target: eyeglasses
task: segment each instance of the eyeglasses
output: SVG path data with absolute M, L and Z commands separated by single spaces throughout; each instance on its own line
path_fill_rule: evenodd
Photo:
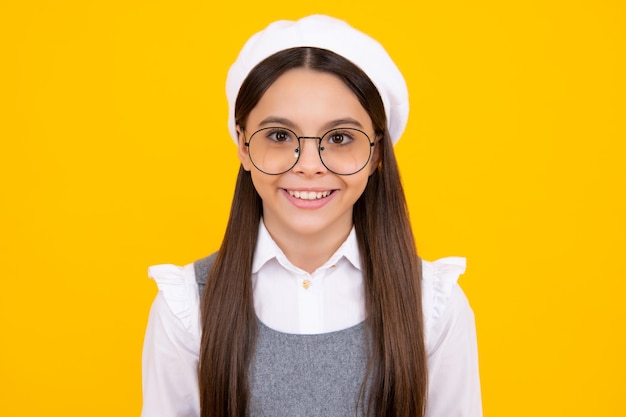
M 253 133 L 245 144 L 248 148 L 249 157 L 254 166 L 261 172 L 271 175 L 277 175 L 287 172 L 297 164 L 301 153 L 302 139 L 314 139 L 318 141 L 318 152 L 322 163 L 330 171 L 339 175 L 352 175 L 362 170 L 369 162 L 375 142 L 371 141 L 367 134 L 356 128 L 340 128 L 330 130 L 320 137 L 299 136 L 291 130 L 283 127 L 268 127 L 257 130 Z

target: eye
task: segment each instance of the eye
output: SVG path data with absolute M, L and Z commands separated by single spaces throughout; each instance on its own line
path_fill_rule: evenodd
M 326 143 L 330 145 L 346 145 L 352 142 L 354 138 L 349 132 L 345 131 L 330 131 L 327 135 Z
M 293 134 L 289 131 L 284 129 L 280 129 L 268 129 L 266 137 L 270 140 L 279 143 L 289 142 L 293 140 Z

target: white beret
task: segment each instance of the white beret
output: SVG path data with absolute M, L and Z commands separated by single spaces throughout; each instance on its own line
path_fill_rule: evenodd
M 407 86 L 403 76 L 391 58 L 379 42 L 352 27 L 342 20 L 322 15 L 312 15 L 296 21 L 281 20 L 272 23 L 263 30 L 253 35 L 246 43 L 228 72 L 226 90 L 229 108 L 228 123 L 230 133 L 236 144 L 237 137 L 234 112 L 235 102 L 242 83 L 252 69 L 263 60 L 276 52 L 295 47 L 313 47 L 330 50 L 346 58 L 365 72 L 377 88 L 384 105 L 388 127 L 394 145 L 402 134 L 407 123 L 409 106 Z

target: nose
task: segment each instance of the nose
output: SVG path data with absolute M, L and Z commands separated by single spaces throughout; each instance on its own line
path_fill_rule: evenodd
M 293 169 L 295 173 L 312 174 L 316 174 L 326 172 L 327 169 L 322 162 L 320 156 L 318 149 L 319 143 L 319 138 L 309 137 L 301 137 L 299 141 L 299 157 L 297 162 Z

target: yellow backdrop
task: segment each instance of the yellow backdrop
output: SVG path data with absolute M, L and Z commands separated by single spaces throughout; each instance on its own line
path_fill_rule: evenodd
M 626 269 L 624 256 L 626 159 L 625 6 L 621 0 L 545 1 L 339 1 L 335 0 L 254 2 L 113 0 L 109 1 L 12 1 L 0 5 L 0 101 L 1 260 L 0 315 L 0 416 L 137 416 L 141 406 L 140 359 L 144 328 L 156 287 L 146 276 L 146 266 L 157 263 L 188 263 L 216 249 L 223 233 L 238 164 L 226 127 L 225 73 L 246 38 L 276 18 L 295 18 L 314 12 L 332 14 L 373 35 L 386 46 L 407 78 L 412 100 L 411 122 L 397 149 L 421 255 L 428 260 L 448 255 L 467 256 L 469 269 L 460 281 L 476 313 L 486 417 L 624 416 Z

